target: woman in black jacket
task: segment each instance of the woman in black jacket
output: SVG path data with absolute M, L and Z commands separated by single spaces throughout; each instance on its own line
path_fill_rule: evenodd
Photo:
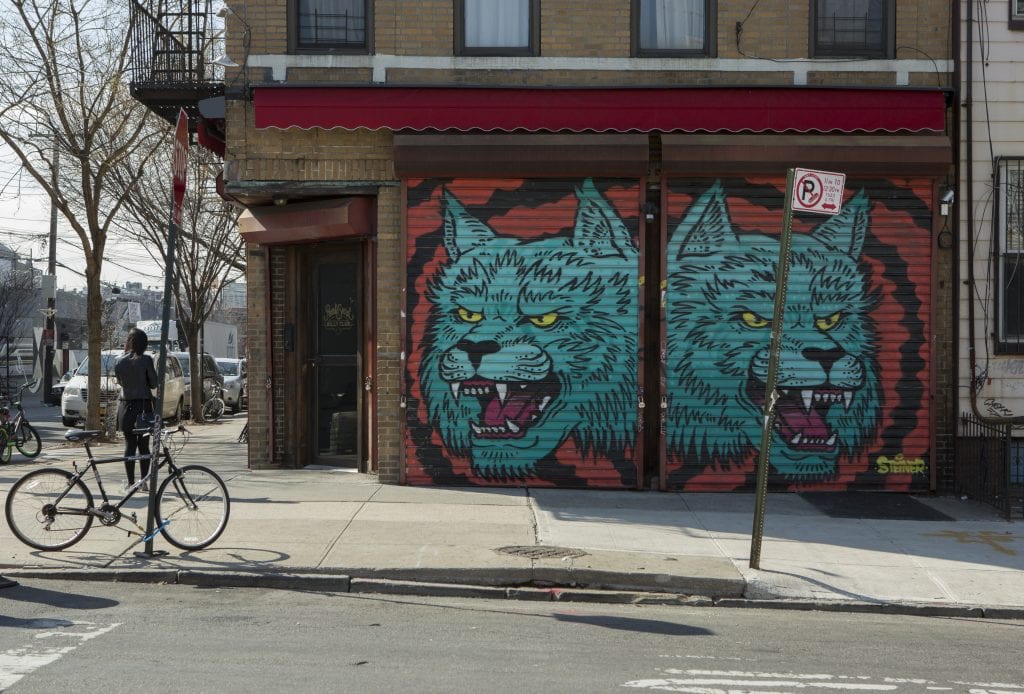
M 144 479 L 149 471 L 149 457 L 150 452 L 148 434 L 137 435 L 135 431 L 136 421 L 140 413 L 153 411 L 152 389 L 156 388 L 158 379 L 152 357 L 145 353 L 148 343 L 148 339 L 144 331 L 134 327 L 129 333 L 125 346 L 125 354 L 116 359 L 114 371 L 121 388 L 118 416 L 119 428 L 125 436 L 125 457 L 146 456 L 141 462 L 141 474 Z M 135 480 L 135 460 L 125 460 L 125 467 L 127 478 L 127 486 L 133 485 Z M 148 488 L 144 483 L 142 488 L 145 492 Z

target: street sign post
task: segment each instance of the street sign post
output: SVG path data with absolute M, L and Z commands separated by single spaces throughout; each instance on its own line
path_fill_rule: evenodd
M 182 210 L 187 184 L 187 176 L 189 145 L 188 115 L 182 108 L 177 118 L 172 157 L 172 208 L 169 221 L 165 271 L 165 282 L 162 311 L 161 330 L 162 339 L 160 345 L 157 370 L 158 376 L 157 399 L 155 411 L 162 414 L 168 345 L 166 339 L 170 317 L 170 307 L 172 299 L 175 255 L 177 231 L 181 222 Z M 149 503 L 146 525 L 145 548 L 143 552 L 136 552 L 140 556 L 150 557 L 166 554 L 166 550 L 153 550 L 154 524 L 158 481 L 157 460 L 152 458 L 150 462 L 152 476 L 150 480 Z
M 755 506 L 749 563 L 750 568 L 759 569 L 763 534 L 768 470 L 775 415 L 775 405 L 780 396 L 776 390 L 778 375 L 784 311 L 786 300 L 792 232 L 792 218 L 794 209 L 821 214 L 836 215 L 841 209 L 843 192 L 845 188 L 845 174 L 796 168 L 788 170 L 779 257 L 777 263 L 773 318 L 771 324 L 769 355 L 765 387 L 762 434 L 756 470 Z

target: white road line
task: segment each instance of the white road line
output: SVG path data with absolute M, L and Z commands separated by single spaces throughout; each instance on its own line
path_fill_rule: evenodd
M 919 691 L 950 691 L 954 688 L 930 680 L 917 678 L 874 677 L 859 675 L 841 675 L 822 673 L 762 672 L 742 670 L 718 670 L 665 668 L 659 670 L 660 677 L 634 680 L 623 684 L 624 687 L 696 694 L 773 694 L 805 689 L 812 690 L 865 692 Z M 1024 684 L 952 682 L 952 685 L 969 686 L 971 694 L 1024 694 Z
M 69 627 L 34 633 L 32 642 L 25 646 L 10 649 L 0 654 L 0 693 L 26 675 L 44 666 L 51 664 L 89 640 L 105 634 L 120 626 L 120 623 L 100 626 L 90 622 L 71 622 Z

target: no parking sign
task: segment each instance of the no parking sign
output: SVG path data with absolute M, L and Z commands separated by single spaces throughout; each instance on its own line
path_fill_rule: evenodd
M 839 213 L 841 209 L 843 193 L 845 186 L 845 174 L 797 168 L 794 173 L 794 182 L 791 201 L 792 209 L 823 214 L 834 215 Z

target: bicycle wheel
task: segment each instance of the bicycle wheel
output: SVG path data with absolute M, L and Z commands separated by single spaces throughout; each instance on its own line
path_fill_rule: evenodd
M 230 508 L 230 501 L 226 486 L 221 478 L 211 470 L 202 466 L 190 465 L 181 468 L 162 482 L 157 495 L 156 518 L 157 527 L 162 526 L 161 532 L 172 545 L 185 550 L 201 549 L 211 544 L 221 535 L 227 524 Z
M 5 464 L 10 463 L 13 453 L 13 444 L 11 440 L 11 435 L 7 427 L 5 426 L 0 429 L 0 464 Z
M 221 417 L 224 411 L 225 407 L 224 401 L 220 397 L 215 397 L 208 400 L 204 408 L 204 419 L 211 421 L 215 421 Z
M 72 482 L 73 474 L 59 469 L 47 468 L 30 472 L 17 481 L 8 493 L 5 506 L 6 518 L 9 526 L 17 538 L 27 545 L 39 550 L 60 550 L 71 546 L 83 538 L 93 523 L 93 517 L 87 510 L 93 507 L 93 499 L 87 487 L 79 480 Z
M 24 422 L 20 424 L 15 432 L 14 441 L 15 445 L 20 453 L 29 458 L 33 458 L 39 455 L 41 451 L 41 440 L 39 434 L 31 424 Z

